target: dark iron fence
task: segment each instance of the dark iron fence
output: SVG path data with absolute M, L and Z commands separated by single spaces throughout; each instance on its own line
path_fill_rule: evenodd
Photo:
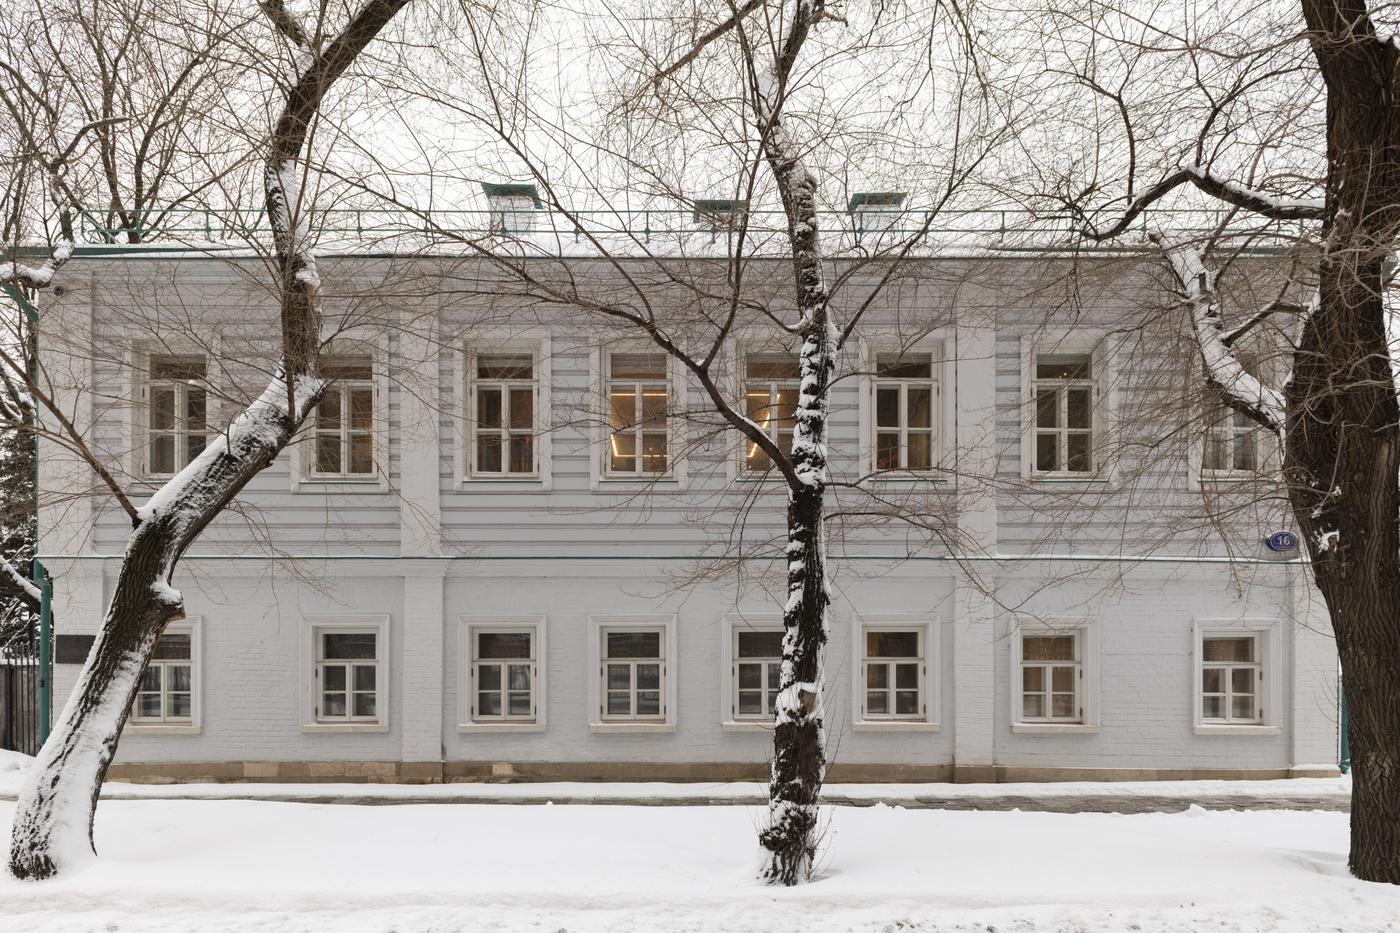
M 11 648 L 0 653 L 0 748 L 32 755 L 37 753 L 39 746 L 39 663 L 36 648 L 28 651 Z

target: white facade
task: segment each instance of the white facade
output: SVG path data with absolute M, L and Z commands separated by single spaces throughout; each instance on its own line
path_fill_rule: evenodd
M 333 299 L 330 310 L 355 324 L 330 351 L 347 374 L 338 406 L 247 489 L 241 513 L 222 516 L 181 563 L 175 582 L 187 601 L 191 715 L 127 726 L 113 773 L 135 778 L 712 779 L 765 774 L 767 757 L 765 633 L 776 624 L 785 584 L 765 559 L 728 570 L 736 514 L 749 501 L 743 539 L 750 548 L 782 532 L 783 489 L 745 474 L 742 444 L 676 416 L 702 399 L 672 363 L 657 370 L 646 345 L 616 339 L 563 312 L 483 313 L 480 301 L 401 287 L 369 309 Z M 937 780 L 1279 776 L 1335 771 L 1336 655 L 1305 567 L 1271 555 L 1261 540 L 1287 523 L 1269 502 L 1246 502 L 1223 524 L 1200 519 L 1211 497 L 1235 494 L 1203 469 L 1188 432 L 1144 460 L 1133 436 L 1174 434 L 1133 416 L 1158 406 L 1172 383 L 1141 376 L 1173 365 L 1156 333 L 1122 337 L 1120 323 L 1153 293 L 1140 269 L 1115 276 L 1071 316 L 1023 285 L 1033 260 L 1012 258 L 965 270 L 957 291 L 929 281 L 905 287 L 864 331 L 833 394 L 832 443 L 836 478 L 851 479 L 883 465 L 909 473 L 881 481 L 885 496 L 940 518 L 941 538 L 896 522 L 847 526 L 832 548 L 833 598 L 825 684 L 834 780 Z M 209 397 L 240 397 L 274 349 L 248 264 L 203 256 L 77 259 L 64 269 L 63 296 L 44 307 L 43 350 L 97 449 L 136 490 L 151 490 L 152 434 L 192 431 L 153 415 L 152 357 L 208 360 Z M 65 638 L 96 632 L 128 532 L 122 515 L 94 498 L 55 495 L 92 484 L 56 450 L 42 452 L 42 555 L 56 579 L 56 631 Z M 747 355 L 781 350 L 772 335 L 750 327 L 729 347 L 734 392 L 781 402 L 781 372 L 744 371 Z M 344 261 L 347 279 L 384 285 L 394 274 L 392 261 Z M 421 260 L 441 283 L 471 281 L 482 269 Z M 634 403 L 624 431 L 610 426 L 608 398 Z M 896 372 L 880 361 L 893 348 L 918 365 Z M 59 696 L 71 689 L 78 665 L 57 665 Z M 663 394 L 670 419 L 648 421 L 647 404 Z M 209 402 L 211 425 L 236 409 Z

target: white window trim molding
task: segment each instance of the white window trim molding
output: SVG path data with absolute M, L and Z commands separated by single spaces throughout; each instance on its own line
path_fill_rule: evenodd
M 1116 365 L 1118 341 L 1110 335 L 1087 336 L 1068 330 L 1058 329 L 1039 333 L 1022 335 L 1020 339 L 1020 397 L 1019 420 L 1021 439 L 1021 475 L 1024 480 L 1039 484 L 1105 483 L 1113 479 L 1115 458 L 1109 457 L 1109 441 L 1115 434 L 1118 391 Z M 1042 473 L 1034 469 L 1035 435 L 1034 361 L 1038 355 L 1069 355 L 1086 354 L 1090 356 L 1096 393 L 1094 398 L 1091 448 L 1094 470 L 1084 474 L 1066 472 Z
M 363 478 L 337 477 L 318 477 L 310 474 L 313 413 L 309 415 L 302 429 L 290 444 L 292 461 L 291 478 L 291 491 L 295 493 L 387 493 L 390 489 L 389 436 L 393 428 L 389 416 L 390 388 L 388 369 L 390 356 L 387 332 L 361 336 L 359 328 L 351 328 L 336 337 L 321 353 L 321 358 L 331 361 L 344 357 L 368 356 L 371 362 L 374 410 L 372 431 L 375 472 Z
M 459 491 L 551 489 L 552 483 L 553 398 L 552 383 L 553 342 L 551 329 L 543 327 L 530 327 L 511 331 L 495 330 L 473 333 L 452 355 L 454 366 L 459 368 L 452 375 L 454 411 L 451 419 L 454 444 L 455 472 L 454 488 Z M 474 445 L 475 391 L 474 362 L 478 354 L 526 350 L 535 354 L 536 407 L 535 416 L 536 473 L 528 476 L 473 476 L 472 469 Z
M 937 397 L 934 414 L 935 418 L 932 455 L 933 469 L 922 473 L 895 473 L 879 478 L 882 483 L 942 483 L 947 481 L 941 470 L 947 466 L 950 451 L 948 439 L 956 418 L 954 383 L 956 362 L 946 350 L 952 340 L 946 329 L 940 328 L 906 345 L 897 333 L 872 329 L 858 340 L 858 449 L 861 475 L 875 472 L 875 416 L 874 407 L 875 365 L 879 353 L 897 351 L 933 354 L 933 380 Z
M 228 391 L 222 375 L 223 369 L 214 363 L 221 358 L 222 342 L 216 335 L 207 346 L 187 338 L 178 338 L 158 343 L 151 340 L 138 340 L 128 347 L 123 360 L 126 370 L 126 386 L 130 393 L 127 415 L 122 425 L 125 455 L 123 467 L 135 483 L 156 488 L 169 481 L 174 475 L 152 474 L 147 470 L 150 367 L 153 358 L 172 356 L 201 356 L 205 360 L 206 406 L 206 430 L 211 439 L 226 427 L 224 397 Z
M 598 734 L 655 733 L 672 733 L 677 731 L 677 617 L 673 614 L 652 613 L 589 615 L 587 656 L 588 710 L 589 732 Z M 602 632 L 610 628 L 634 628 L 638 627 L 662 628 L 663 632 L 664 698 L 665 712 L 663 721 L 645 722 L 611 722 L 602 720 Z
M 543 615 L 482 615 L 459 617 L 457 732 L 463 734 L 502 733 L 538 733 L 546 731 L 547 691 L 548 680 L 547 667 L 547 617 Z M 495 722 L 477 722 L 472 719 L 472 678 L 475 632 L 494 629 L 507 630 L 532 629 L 535 661 L 534 696 L 536 714 L 534 722 L 509 721 Z
M 606 342 L 590 346 L 587 399 L 592 425 L 587 432 L 591 490 L 624 493 L 653 490 L 671 491 L 686 489 L 689 463 L 685 448 L 688 431 L 682 415 L 687 409 L 687 380 L 679 361 L 650 341 L 632 339 Z M 667 419 L 668 469 L 664 474 L 609 475 L 603 464 L 608 445 L 610 413 L 605 381 L 607 371 L 605 354 L 614 352 L 662 353 L 666 360 L 668 399 Z
M 737 699 L 735 644 L 738 632 L 742 630 L 762 631 L 783 630 L 783 618 L 781 613 L 769 612 L 741 613 L 731 612 L 721 616 L 720 684 L 724 685 L 720 697 L 720 729 L 725 732 L 774 732 L 774 722 L 772 718 L 762 720 L 738 718 L 736 709 Z
M 300 732 L 311 734 L 384 733 L 390 731 L 390 618 L 388 614 L 304 615 L 302 619 L 301 691 Z M 313 670 L 316 664 L 316 634 L 327 629 L 376 629 L 376 707 L 378 722 L 320 723 L 314 715 L 317 685 Z
M 171 723 L 139 722 L 130 716 L 123 730 L 123 735 L 146 736 L 172 736 L 197 735 L 202 733 L 202 699 L 203 685 L 202 642 L 202 617 L 191 615 L 179 621 L 168 624 L 163 634 L 189 634 L 191 644 L 191 719 L 189 723 Z
M 1009 688 L 1009 708 L 1010 732 L 1018 734 L 1041 735 L 1091 734 L 1101 732 L 1099 684 L 1099 651 L 1098 620 L 1090 617 L 1048 617 L 1020 622 L 1012 629 L 1010 641 Z M 1074 633 L 1079 639 L 1079 658 L 1080 674 L 1078 690 L 1082 715 L 1080 722 L 1021 721 L 1023 679 L 1021 674 L 1022 652 L 1022 637 Z
M 1195 618 L 1192 630 L 1193 643 L 1191 652 L 1192 674 L 1191 719 L 1194 734 L 1204 736 L 1276 736 L 1282 733 L 1283 667 L 1282 625 L 1279 619 L 1258 617 L 1233 619 Z M 1213 636 L 1234 637 L 1247 634 L 1256 635 L 1261 643 L 1260 670 L 1263 682 L 1258 699 L 1264 706 L 1262 721 L 1258 724 L 1236 723 L 1207 723 L 1202 719 L 1202 691 L 1203 638 Z
M 941 701 L 942 621 L 927 614 L 882 613 L 866 615 L 857 614 L 851 619 L 852 651 L 850 668 L 851 706 L 850 728 L 854 731 L 887 732 L 941 732 Z M 925 671 L 921 687 L 924 692 L 925 719 L 920 720 L 865 720 L 861 714 L 864 700 L 862 683 L 865 657 L 864 636 L 867 628 L 882 629 L 923 629 L 922 637 Z

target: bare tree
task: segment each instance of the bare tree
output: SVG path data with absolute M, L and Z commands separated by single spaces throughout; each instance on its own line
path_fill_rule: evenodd
M 280 86 L 281 103 L 266 143 L 262 184 L 275 247 L 282 344 L 279 369 L 263 391 L 193 462 L 139 507 L 131 502 L 95 454 L 82 457 L 104 480 L 134 526 L 102 630 L 52 736 L 45 745 L 21 795 L 13 825 L 9 869 L 20 878 L 51 877 L 92 851 L 92 817 L 99 791 L 150 651 L 167 623 L 183 616 L 183 600 L 171 583 L 176 564 L 186 549 L 252 478 L 276 458 L 320 398 L 325 383 L 316 375 L 321 337 L 321 290 L 304 192 L 308 164 L 305 151 L 318 114 L 332 87 L 408 0 L 367 0 L 334 26 L 325 6 L 314 22 L 301 22 L 277 0 L 261 5 L 278 33 L 295 48 L 296 66 Z M 41 290 L 73 253 L 72 211 L 79 203 L 61 183 L 62 158 L 53 161 L 63 238 L 41 265 L 12 262 L 6 278 L 18 286 Z M 47 419 L 57 420 L 73 446 L 86 450 L 81 434 L 36 383 L 28 385 Z
M 1350 712 L 1349 728 L 1354 770 L 1350 869 L 1361 879 L 1400 884 L 1400 716 L 1392 683 L 1400 666 L 1400 528 L 1400 453 L 1393 341 L 1385 299 L 1400 223 L 1400 117 L 1393 10 L 1361 0 L 1304 0 L 1298 11 L 1269 5 L 1246 15 L 1161 12 L 1145 19 L 1126 7 L 1070 4 L 1054 7 L 1032 26 L 1049 75 L 1067 79 L 1042 87 L 1048 123 L 1082 90 L 1090 93 L 1089 119 L 1067 131 L 1086 142 L 1087 158 L 1047 168 L 1046 150 L 1030 154 L 1039 171 L 1024 184 L 1040 193 L 1039 203 L 1072 219 L 1082 238 L 1102 242 L 1146 228 L 1166 259 L 1173 291 L 1186 310 L 1205 381 L 1229 407 L 1273 435 L 1282 451 L 1281 483 L 1335 631 Z M 1258 308 L 1230 308 L 1218 281 L 1236 254 L 1261 239 L 1276 246 L 1296 244 L 1296 274 Z M 1289 363 L 1281 379 L 1266 379 L 1240 352 L 1243 337 L 1263 325 L 1280 323 Z M 1191 234 L 1167 208 L 1185 212 L 1205 234 Z

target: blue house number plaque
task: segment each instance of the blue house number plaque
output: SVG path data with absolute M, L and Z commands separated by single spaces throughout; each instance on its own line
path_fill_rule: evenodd
M 1266 540 L 1266 547 L 1275 552 L 1284 552 L 1296 550 L 1299 544 L 1299 540 L 1295 534 L 1287 531 L 1279 531 L 1270 535 Z

